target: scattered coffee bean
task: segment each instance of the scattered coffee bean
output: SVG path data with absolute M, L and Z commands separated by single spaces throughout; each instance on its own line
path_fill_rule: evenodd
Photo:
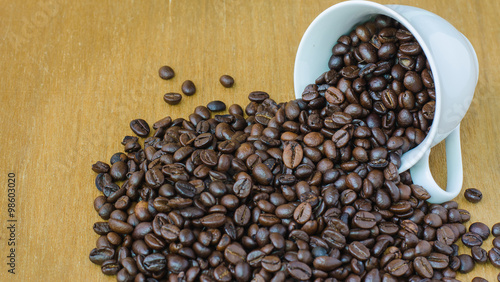
M 485 240 L 489 237 L 490 233 L 490 229 L 489 228 L 486 224 L 479 222 L 474 222 L 476 223 L 472 223 L 469 227 L 469 231 L 473 233 L 477 234 L 484 240 Z
M 233 86 L 234 85 L 234 81 L 233 77 L 232 77 L 228 75 L 222 75 L 219 80 L 222 85 L 226 88 L 229 88 Z
M 182 95 L 178 93 L 166 93 L 163 98 L 165 102 L 171 105 L 175 105 L 179 104 L 182 99 Z
M 464 195 L 466 199 L 467 200 L 472 203 L 478 203 L 482 198 L 482 192 L 475 188 L 470 188 L 465 190 Z
M 183 82 L 181 89 L 184 94 L 188 96 L 195 94 L 196 90 L 195 84 L 190 80 L 187 80 Z
M 162 66 L 159 70 L 159 74 L 160 78 L 165 79 L 163 80 L 168 80 L 174 77 L 175 75 L 175 73 L 173 69 L 169 66 Z

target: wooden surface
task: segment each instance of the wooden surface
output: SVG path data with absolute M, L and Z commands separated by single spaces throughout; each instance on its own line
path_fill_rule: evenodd
M 167 115 L 186 118 L 195 106 L 215 99 L 247 105 L 247 93 L 253 90 L 266 90 L 276 101 L 286 101 L 294 97 L 292 81 L 294 58 L 301 36 L 311 21 L 322 11 L 339 1 L 179 1 L 106 1 L 98 0 L 66 1 L 58 0 L 24 1 L 0 0 L 0 134 L 1 138 L 0 181 L 2 188 L 0 203 L 0 281 L 113 281 L 88 260 L 88 255 L 98 237 L 92 230 L 92 224 L 100 219 L 92 207 L 93 200 L 99 193 L 95 188 L 91 164 L 98 160 L 108 161 L 112 154 L 122 150 L 121 138 L 130 133 L 129 120 L 143 118 L 151 123 Z M 500 0 L 462 0 L 434 1 L 386 0 L 378 2 L 413 5 L 429 10 L 448 20 L 470 39 L 477 53 L 480 66 L 479 83 L 470 109 L 462 124 L 461 134 L 464 169 L 464 187 L 478 187 L 484 194 L 483 202 L 475 205 L 465 202 L 462 193 L 458 198 L 461 207 L 470 210 L 473 221 L 483 221 L 490 226 L 500 221 L 499 113 L 500 71 L 500 21 L 498 15 Z M 7 274 L 7 177 L 12 171 L 16 176 L 16 275 Z M 185 98 L 179 106 L 168 106 L 161 98 L 166 91 L 180 91 L 180 85 L 186 79 L 194 80 L 198 88 L 197 95 Z M 446 184 L 443 144 L 434 149 L 431 159 L 433 171 L 441 184 Z M 469 281 L 477 275 L 494 282 L 499 271 L 490 265 L 480 265 L 470 274 L 457 276 L 461 281 Z M 178 74 L 172 81 L 158 79 L 157 69 L 164 64 L 172 66 Z M 219 75 L 232 74 L 236 81 L 234 89 L 224 89 L 218 82 Z M 488 250 L 491 245 L 491 237 L 484 245 Z

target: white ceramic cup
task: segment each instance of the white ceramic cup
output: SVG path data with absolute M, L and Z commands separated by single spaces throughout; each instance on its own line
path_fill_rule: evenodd
M 368 1 L 351 0 L 337 4 L 327 9 L 314 19 L 302 37 L 296 56 L 294 72 L 294 81 L 295 97 L 300 98 L 305 87 L 309 84 L 313 83 L 320 74 L 328 70 L 328 61 L 332 54 L 331 49 L 341 35 L 348 34 L 356 25 L 364 22 L 380 14 L 388 16 L 395 19 L 405 26 L 414 36 L 420 44 L 429 62 L 434 80 L 436 96 L 436 105 L 434 119 L 430 130 L 423 142 L 413 149 L 402 155 L 399 173 L 410 169 L 413 182 L 426 188 L 431 197 L 428 201 L 432 203 L 440 203 L 451 200 L 457 196 L 461 189 L 463 181 L 463 174 L 459 126 L 469 107 L 473 97 L 478 78 L 478 61 L 474 50 L 468 39 L 448 22 L 435 14 L 419 8 L 401 5 L 383 5 Z M 447 174 L 447 189 L 443 191 L 433 179 L 429 166 L 429 159 L 430 149 L 445 139 L 446 141 Z

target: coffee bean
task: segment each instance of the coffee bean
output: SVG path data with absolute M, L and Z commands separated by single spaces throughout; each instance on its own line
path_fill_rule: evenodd
M 495 237 L 496 237 L 500 236 L 500 223 L 497 223 L 493 225 L 491 230 L 491 234 Z
M 170 92 L 171 93 L 166 93 L 163 98 L 165 102 L 171 105 L 176 105 L 180 103 L 182 99 L 182 95 L 178 93 Z
M 386 268 L 389 273 L 394 276 L 399 277 L 403 275 L 408 271 L 409 267 L 407 262 L 401 259 L 395 259 L 388 264 Z
M 474 246 L 473 248 L 472 246 L 471 253 L 473 260 L 479 263 L 483 263 L 487 261 L 488 257 L 487 251 L 478 246 Z
M 463 235 L 461 239 L 465 246 L 469 247 L 470 248 L 474 246 L 481 246 L 483 242 L 480 235 L 476 234 L 477 233 L 468 232 Z
M 464 273 L 468 273 L 472 271 L 474 267 L 474 262 L 471 256 L 466 254 L 463 254 L 458 256 L 460 260 L 460 265 L 459 272 Z
M 300 224 L 303 224 L 307 222 L 310 218 L 312 213 L 312 209 L 311 205 L 307 202 L 303 202 L 305 203 L 301 203 L 295 210 L 293 216 L 296 222 Z
M 367 260 L 370 256 L 370 251 L 366 246 L 359 242 L 354 242 L 349 245 L 349 253 L 354 257 L 359 260 L 363 261 Z
M 291 276 L 296 279 L 299 280 L 308 280 L 312 275 L 312 271 L 310 267 L 306 264 L 298 261 L 293 261 L 288 264 L 287 269 Z
M 500 249 L 495 247 L 488 251 L 488 257 L 492 265 L 498 268 L 500 268 Z
M 369 229 L 375 226 L 376 224 L 376 219 L 374 215 L 369 212 L 362 211 L 357 213 L 354 216 L 353 223 L 357 226 L 364 229 Z
M 146 121 L 142 119 L 135 119 L 130 122 L 130 127 L 134 133 L 138 135 L 138 136 L 145 137 L 150 133 L 150 128 Z
M 234 80 L 231 76 L 227 75 L 222 75 L 219 80 L 222 85 L 226 88 L 229 88 L 233 86 L 234 84 Z
M 416 272 L 422 277 L 427 278 L 429 279 L 433 277 L 434 273 L 433 269 L 431 265 L 427 259 L 424 257 L 420 256 L 415 258 L 413 262 L 413 266 Z
M 492 243 L 494 247 L 500 249 L 500 238 L 497 237 L 493 239 Z
M 470 188 L 465 190 L 464 195 L 466 199 L 467 200 L 472 203 L 478 203 L 482 198 L 482 194 L 478 189 L 472 188 Z
M 485 279 L 480 277 L 475 277 L 470 281 L 475 282 L 487 282 L 489 281 Z
M 301 163 L 303 156 L 303 150 L 301 146 L 297 142 L 291 141 L 284 147 L 283 154 L 283 161 L 286 167 L 291 168 L 291 169 L 295 168 Z
M 94 263 L 95 264 L 102 265 L 105 261 L 112 260 L 115 254 L 115 253 L 114 249 L 108 248 L 103 248 L 97 249 L 99 248 L 94 248 L 90 253 L 89 257 L 90 261 Z
M 226 108 L 226 106 L 224 102 L 220 101 L 213 101 L 209 103 L 208 102 L 207 107 L 208 109 L 213 112 L 224 111 Z
M 469 226 L 469 231 L 473 233 L 477 234 L 484 240 L 485 240 L 489 237 L 490 233 L 490 229 L 489 228 L 486 224 L 479 222 L 475 222 Z
M 225 251 L 224 252 L 225 259 L 229 262 L 233 264 L 236 264 L 241 261 L 245 261 L 247 255 L 245 251 L 240 245 L 236 244 L 233 243 L 226 247 Z
M 195 95 L 196 89 L 195 85 L 191 80 L 187 80 L 183 82 L 181 89 L 184 94 L 188 96 L 192 96 L 194 93 Z
M 162 66 L 159 70 L 159 75 L 161 79 L 167 80 L 172 79 L 175 75 L 175 73 L 173 69 L 169 66 Z

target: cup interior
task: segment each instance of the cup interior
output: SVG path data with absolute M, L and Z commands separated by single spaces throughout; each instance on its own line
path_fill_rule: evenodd
M 431 148 L 436 134 L 441 115 L 441 87 L 439 75 L 431 52 L 426 43 L 422 38 L 419 33 L 407 19 L 389 7 L 380 4 L 367 1 L 347 1 L 335 5 L 329 8 L 322 13 L 313 21 L 304 34 L 298 49 L 295 64 L 294 79 L 296 98 L 300 98 L 303 90 L 308 84 L 313 83 L 316 77 L 328 70 L 327 63 L 331 55 L 331 49 L 339 37 L 352 31 L 355 26 L 375 18 L 378 15 L 384 15 L 392 18 L 396 20 L 408 29 L 419 43 L 429 62 L 433 75 L 435 87 L 436 99 L 436 104 L 434 117 L 431 128 L 423 141 L 416 147 L 403 154 L 401 161 L 401 166 L 399 172 L 406 171 L 422 158 L 425 152 Z

